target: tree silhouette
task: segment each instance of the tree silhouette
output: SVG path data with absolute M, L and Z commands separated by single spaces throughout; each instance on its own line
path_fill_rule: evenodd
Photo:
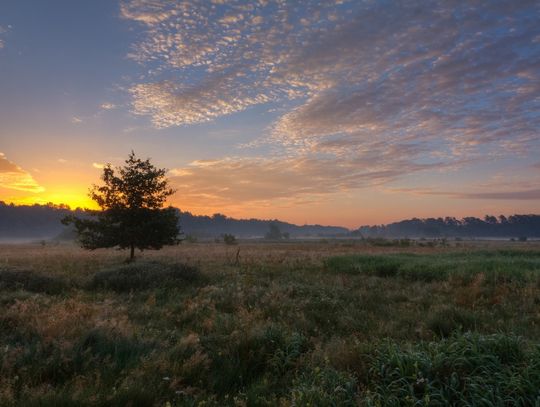
M 269 231 L 265 234 L 265 239 L 272 240 L 281 240 L 283 236 L 279 227 L 276 223 L 273 222 L 269 224 Z
M 99 248 L 117 247 L 121 249 L 130 248 L 130 261 L 134 259 L 136 248 L 140 250 L 149 249 L 159 249 L 166 245 L 179 244 L 179 237 L 178 217 L 176 209 L 171 207 L 163 208 L 167 198 L 176 192 L 169 187 L 168 181 L 165 177 L 166 170 L 157 168 L 150 163 L 149 159 L 143 160 L 136 157 L 133 150 L 123 166 L 114 168 L 108 163 L 103 169 L 102 179 L 103 185 L 93 185 L 89 194 L 102 210 L 96 211 L 87 211 L 92 216 L 80 218 L 72 215 L 64 218 L 61 223 L 74 225 L 82 247 L 91 250 Z

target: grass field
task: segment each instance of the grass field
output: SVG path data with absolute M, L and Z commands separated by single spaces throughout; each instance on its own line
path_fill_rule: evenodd
M 237 247 L 214 243 L 187 244 L 141 255 L 135 263 L 124 264 L 126 253 L 110 250 L 87 252 L 72 246 L 0 245 L 0 406 L 220 406 L 224 405 L 371 406 L 440 406 L 444 405 L 499 406 L 540 406 L 540 245 L 536 243 L 462 243 L 450 246 L 379 247 L 358 242 L 319 242 L 257 243 L 241 242 Z

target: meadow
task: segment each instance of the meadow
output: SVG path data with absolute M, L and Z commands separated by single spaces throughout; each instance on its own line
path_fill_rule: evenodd
M 453 242 L 449 243 L 332 241 L 266 243 L 242 241 L 237 246 L 220 243 L 193 243 L 140 254 L 135 263 L 125 263 L 126 253 L 113 250 L 85 251 L 69 244 L 0 245 L 0 406 L 421 406 L 540 406 L 540 243 L 530 242 Z

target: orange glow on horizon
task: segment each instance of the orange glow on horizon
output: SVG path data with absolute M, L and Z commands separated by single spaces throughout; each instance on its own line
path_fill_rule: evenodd
M 99 209 L 95 202 L 89 198 L 85 198 L 72 194 L 54 194 L 52 195 L 46 195 L 42 197 L 25 197 L 8 200 L 7 203 L 12 203 L 17 206 L 21 205 L 33 205 L 35 204 L 44 205 L 51 203 L 57 206 L 66 205 L 73 209 L 79 208 L 86 209 Z

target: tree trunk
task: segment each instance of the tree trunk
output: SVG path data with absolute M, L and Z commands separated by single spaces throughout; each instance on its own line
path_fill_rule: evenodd
M 134 244 L 131 244 L 130 249 L 130 259 L 128 260 L 132 261 L 134 260 L 135 254 L 135 248 Z

